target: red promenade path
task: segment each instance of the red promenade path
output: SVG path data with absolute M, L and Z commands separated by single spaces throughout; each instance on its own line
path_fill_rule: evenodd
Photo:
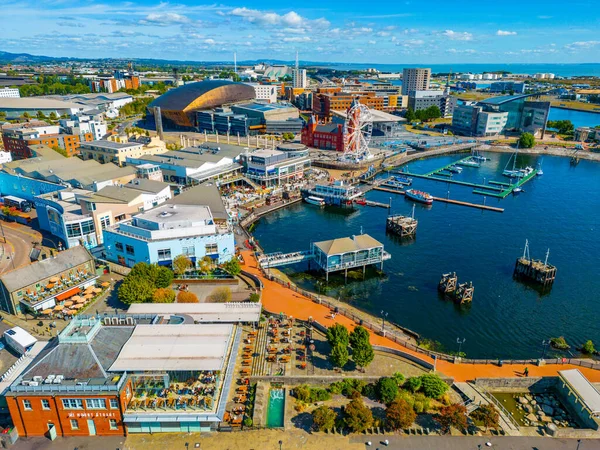
M 335 319 L 331 319 L 329 307 L 315 303 L 309 299 L 263 276 L 251 251 L 246 250 L 241 252 L 245 261 L 244 269 L 260 278 L 263 283 L 262 302 L 265 309 L 273 313 L 283 312 L 285 314 L 305 321 L 310 317 L 327 327 L 337 323 L 342 324 L 351 330 L 356 326 L 355 322 L 340 314 L 336 315 Z M 437 360 L 437 370 L 459 382 L 481 378 L 505 378 L 522 376 L 526 365 L 510 364 L 505 364 L 501 367 L 491 364 L 455 364 L 445 361 Z M 580 370 L 591 382 L 600 382 L 600 371 L 568 364 L 550 364 L 540 367 L 528 364 L 529 377 L 557 376 L 558 371 L 575 368 Z M 416 356 L 423 361 L 433 364 L 433 359 L 425 355 L 413 351 L 384 337 L 371 333 L 371 344 L 397 349 Z

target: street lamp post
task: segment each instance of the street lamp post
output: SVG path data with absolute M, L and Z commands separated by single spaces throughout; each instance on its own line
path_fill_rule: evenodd
M 581 442 L 581 439 L 578 439 L 577 441 L 577 445 L 576 450 L 579 450 Z
M 466 340 L 466 338 L 463 338 L 462 340 L 459 338 L 457 338 L 458 350 L 458 354 L 459 358 L 461 354 L 461 349 L 462 345 Z
M 280 450 L 282 449 L 283 440 L 282 442 L 282 440 L 278 440 L 280 441 L 278 442 Z
M 550 340 L 543 340 L 542 343 L 542 356 L 541 358 L 543 361 L 546 355 L 547 348 L 550 344 Z
M 382 334 L 385 334 L 385 320 L 388 315 L 388 313 L 382 310 L 381 309 L 382 322 Z

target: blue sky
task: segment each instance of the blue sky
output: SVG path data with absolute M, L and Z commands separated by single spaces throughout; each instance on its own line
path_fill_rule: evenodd
M 560 2 L 556 0 L 448 1 L 380 1 L 333 0 L 286 2 L 267 1 L 210 3 L 191 1 L 174 2 L 97 0 L 4 0 L 0 22 L 0 50 L 54 56 L 93 57 L 140 57 L 185 60 L 230 60 L 235 50 L 239 60 L 267 58 L 289 60 L 299 51 L 301 60 L 336 62 L 410 64 L 459 63 L 553 63 L 600 62 L 600 16 L 595 1 Z

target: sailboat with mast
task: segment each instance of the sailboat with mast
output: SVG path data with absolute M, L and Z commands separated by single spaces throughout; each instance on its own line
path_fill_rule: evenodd
M 516 163 L 518 152 L 519 147 L 519 143 L 517 140 L 517 145 L 515 153 L 513 154 L 507 163 L 502 173 L 502 175 L 510 178 L 515 178 L 519 176 L 520 171 L 516 169 Z M 512 169 L 507 169 L 507 168 L 510 163 L 511 159 L 512 159 L 513 164 L 512 165 Z

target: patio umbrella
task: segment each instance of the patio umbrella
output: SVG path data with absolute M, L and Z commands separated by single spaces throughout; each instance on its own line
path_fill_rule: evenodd
M 50 283 L 46 285 L 46 289 L 52 289 L 54 286 L 54 284 L 52 283 Z
M 101 293 L 102 291 L 102 289 L 100 288 L 94 288 L 93 291 L 95 293 Z
M 75 302 L 79 301 L 82 297 L 78 295 L 74 295 L 76 296 L 71 297 L 71 300 Z
M 71 315 L 75 314 L 74 313 L 74 311 L 72 310 L 66 310 L 65 309 L 64 314 Z
M 73 305 L 72 308 L 73 309 L 77 310 L 83 307 L 84 305 L 81 303 L 80 303 Z
M 66 301 L 62 304 L 66 307 L 69 307 L 73 305 L 73 301 Z
M 91 297 L 92 299 L 94 295 L 93 293 L 89 293 L 85 295 L 84 294 L 84 299 L 87 300 L 91 299 Z
M 64 306 L 62 305 L 57 305 L 54 307 L 54 311 L 62 311 L 64 308 Z
M 76 302 L 78 304 L 82 304 L 86 302 L 87 301 L 86 298 L 80 297 L 79 298 Z
M 42 311 L 43 316 L 44 315 L 49 315 L 53 313 L 52 309 L 46 309 Z
M 110 286 L 110 282 L 106 281 L 100 284 L 102 285 L 100 286 L 104 287 L 108 287 Z
M 52 283 L 56 283 L 60 280 L 59 279 L 58 277 L 53 277 L 49 279 L 49 282 Z
M 90 286 L 91 287 L 86 288 L 86 291 L 85 289 L 84 294 L 87 294 L 92 293 L 94 288 Z

